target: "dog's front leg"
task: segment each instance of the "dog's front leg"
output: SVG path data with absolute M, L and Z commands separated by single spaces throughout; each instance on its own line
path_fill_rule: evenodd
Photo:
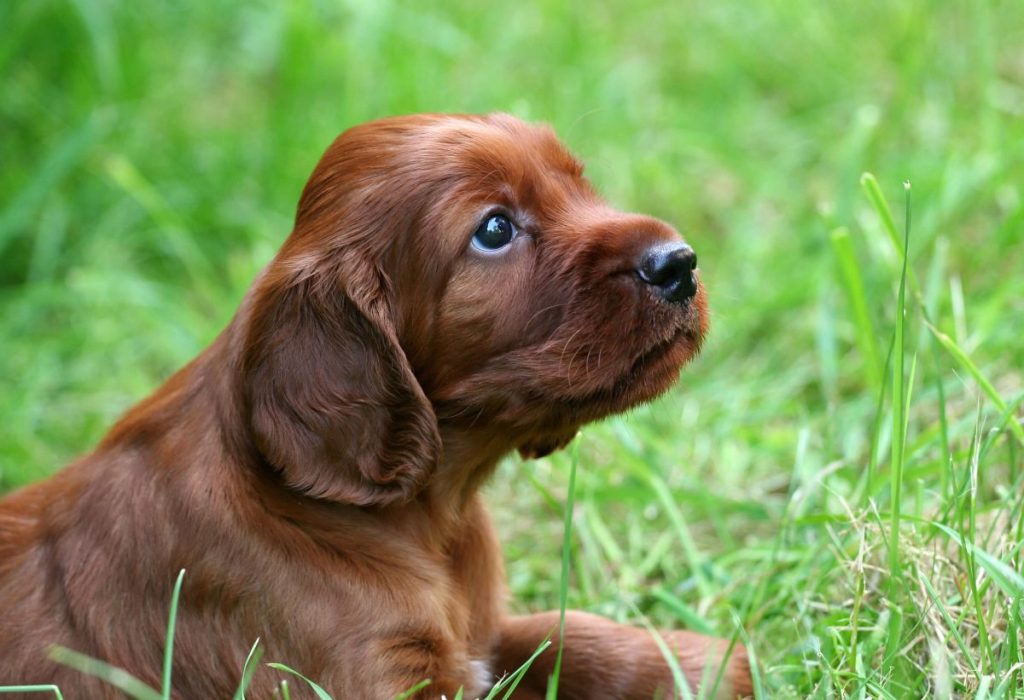
M 589 613 L 568 610 L 566 617 L 564 647 L 557 697 L 568 699 L 648 700 L 659 694 L 664 697 L 678 697 L 671 669 L 653 635 L 644 629 L 622 625 Z M 508 617 L 504 619 L 492 666 L 495 673 L 513 673 L 530 657 L 549 634 L 553 644 L 534 660 L 519 687 L 516 698 L 527 699 L 543 697 L 557 657 L 559 612 L 553 611 L 533 615 Z M 678 659 L 679 667 L 695 697 L 702 682 L 715 683 L 721 664 L 725 664 L 716 695 L 707 697 L 728 698 L 744 697 L 751 694 L 750 670 L 745 648 L 737 643 L 726 659 L 727 642 L 690 632 L 666 631 L 660 635 Z

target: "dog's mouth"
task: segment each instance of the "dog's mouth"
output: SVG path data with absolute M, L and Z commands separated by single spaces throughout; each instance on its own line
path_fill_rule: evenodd
M 517 447 L 523 457 L 543 456 L 567 444 L 580 425 L 625 411 L 639 404 L 652 400 L 666 391 L 674 384 L 682 367 L 698 353 L 703 335 L 684 323 L 674 330 L 668 338 L 659 341 L 639 355 L 622 375 L 610 385 L 593 391 L 586 395 L 559 402 L 543 422 L 544 429 Z
M 657 342 L 650 348 L 642 353 L 634 362 L 629 374 L 634 375 L 643 373 L 645 369 L 653 366 L 663 359 L 681 342 L 692 342 L 691 331 L 686 325 L 682 325 L 675 329 L 667 339 Z
M 637 358 L 633 363 L 630 369 L 617 384 L 622 385 L 625 394 L 632 394 L 631 385 L 639 393 L 637 403 L 651 399 L 668 389 L 676 379 L 681 368 L 697 355 L 702 343 L 702 335 L 699 330 L 692 329 L 689 324 L 683 324 L 666 339 L 656 343 Z
M 633 324 L 635 333 L 642 333 L 630 343 L 617 340 L 612 332 L 603 329 L 614 327 L 618 322 L 613 318 L 603 319 L 599 336 L 607 337 L 606 352 L 609 347 L 632 345 L 632 353 L 621 355 L 613 364 L 615 371 L 607 373 L 603 380 L 579 387 L 580 391 L 568 401 L 589 416 L 588 420 L 626 410 L 637 404 L 650 400 L 665 392 L 677 380 L 680 369 L 699 354 L 707 328 L 706 307 L 702 291 L 698 292 L 694 297 L 681 304 L 668 304 L 662 299 L 652 299 L 639 312 L 641 320 Z M 588 378 L 597 373 L 587 373 Z
M 680 367 L 699 353 L 707 328 L 707 322 L 703 296 L 699 291 L 696 296 L 686 301 L 662 322 L 669 327 L 645 349 L 638 354 L 626 376 L 636 378 L 641 376 L 647 371 L 656 368 L 666 360 L 674 360 Z M 663 300 L 658 300 L 659 304 L 665 304 Z
M 702 330 L 690 323 L 682 323 L 667 337 L 656 342 L 637 356 L 613 382 L 573 401 L 578 412 L 588 421 L 624 411 L 637 405 L 652 400 L 669 389 L 675 382 L 681 369 L 699 353 L 703 338 Z

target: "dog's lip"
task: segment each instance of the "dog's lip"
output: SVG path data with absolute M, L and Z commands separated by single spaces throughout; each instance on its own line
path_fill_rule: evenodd
M 667 352 L 680 341 L 684 339 L 699 345 L 699 341 L 702 334 L 702 325 L 696 295 L 680 302 L 671 302 L 651 292 L 651 296 L 655 298 L 655 304 L 665 310 L 665 306 L 669 305 L 669 312 L 664 320 L 669 332 L 653 342 L 637 356 L 636 364 Z
M 577 422 L 584 422 L 626 409 L 636 404 L 650 399 L 666 390 L 671 382 L 670 375 L 674 375 L 683 364 L 689 360 L 699 346 L 699 332 L 691 328 L 689 323 L 683 321 L 667 337 L 653 344 L 635 358 L 628 367 L 612 384 L 585 396 L 577 397 L 571 402 L 578 407 L 586 407 L 587 418 L 576 417 Z M 691 351 L 684 358 L 672 357 L 682 344 L 691 345 Z M 650 382 L 659 388 L 652 391 Z
M 633 364 L 633 370 L 640 370 L 640 371 L 656 362 L 666 355 L 683 339 L 692 340 L 693 334 L 687 323 L 683 322 L 671 334 L 668 338 L 655 343 L 649 348 L 640 354 Z

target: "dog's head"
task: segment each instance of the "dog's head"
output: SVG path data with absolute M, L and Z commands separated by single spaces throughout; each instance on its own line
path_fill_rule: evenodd
M 360 504 L 382 504 L 406 499 L 424 485 L 441 453 L 438 422 L 488 431 L 507 448 L 538 456 L 566 444 L 582 424 L 656 397 L 674 382 L 682 365 L 698 353 L 707 325 L 706 303 L 693 252 L 668 224 L 649 217 L 615 211 L 594 192 L 577 161 L 547 128 L 529 125 L 507 115 L 461 116 L 426 115 L 382 120 L 348 130 L 329 147 L 302 193 L 294 231 L 249 296 L 242 365 L 246 406 L 258 448 L 292 485 L 316 496 Z

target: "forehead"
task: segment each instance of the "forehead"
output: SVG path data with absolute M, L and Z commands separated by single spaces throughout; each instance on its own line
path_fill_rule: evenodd
M 583 165 L 558 139 L 550 128 L 525 123 L 505 115 L 492 115 L 485 117 L 447 120 L 428 126 L 420 145 L 424 156 L 443 170 L 449 185 L 470 187 L 482 196 L 512 198 L 521 206 L 534 206 L 540 202 L 552 204 L 552 198 L 574 193 L 589 192 L 589 186 L 583 178 Z

